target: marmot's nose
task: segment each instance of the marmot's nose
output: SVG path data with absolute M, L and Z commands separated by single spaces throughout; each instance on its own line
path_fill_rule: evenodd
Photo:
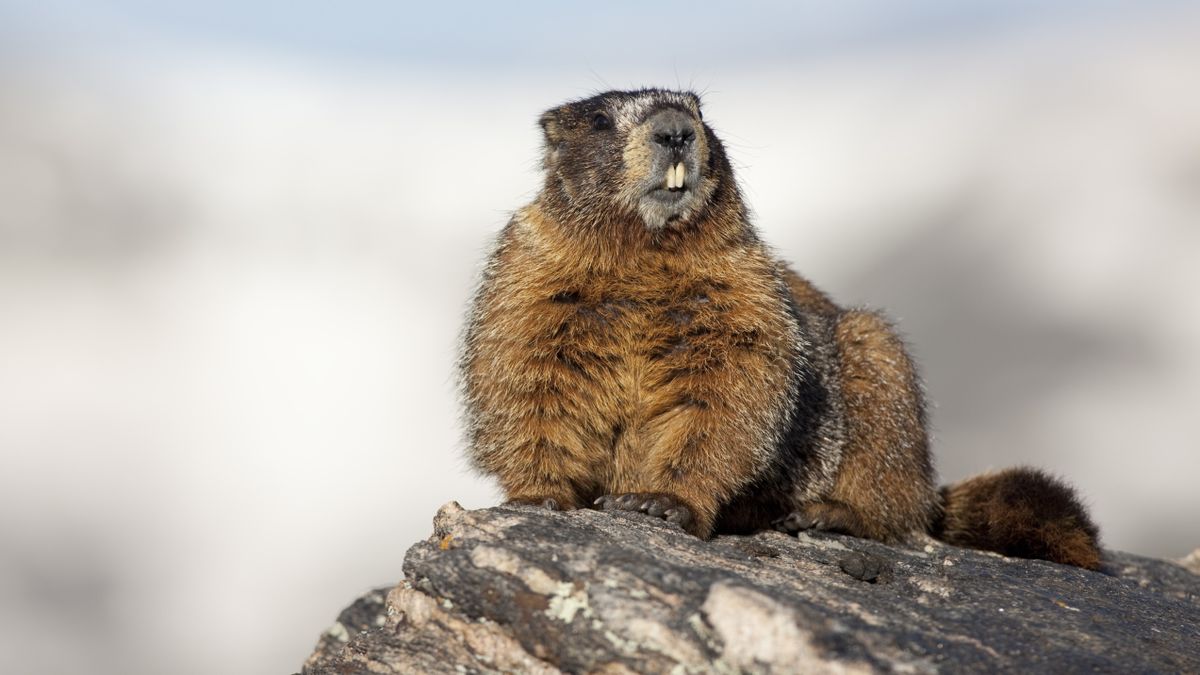
M 695 129 L 691 117 L 681 111 L 674 109 L 665 109 L 654 114 L 650 119 L 651 136 L 655 143 L 668 149 L 682 149 L 695 138 Z

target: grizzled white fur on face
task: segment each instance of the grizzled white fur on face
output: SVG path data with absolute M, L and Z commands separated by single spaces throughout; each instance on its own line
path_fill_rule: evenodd
M 544 163 L 549 185 L 557 184 L 579 213 L 635 214 L 651 230 L 688 222 L 709 202 L 720 179 L 711 169 L 710 155 L 719 143 L 702 120 L 699 98 L 693 93 L 658 90 L 644 90 L 633 92 L 609 92 L 561 106 L 546 112 L 541 118 L 546 144 Z
M 650 111 L 658 107 L 671 106 L 687 109 L 699 120 L 701 116 L 701 105 L 699 97 L 693 93 L 663 90 L 644 90 L 632 96 L 618 96 L 606 97 L 606 103 L 612 106 L 619 123 L 627 128 L 632 127 L 644 120 Z

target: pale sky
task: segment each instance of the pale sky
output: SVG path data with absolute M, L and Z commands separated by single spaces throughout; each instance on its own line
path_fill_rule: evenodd
M 468 2 L 445 3 L 345 2 L 243 2 L 235 0 L 196 2 L 42 0 L 0 6 L 0 32 L 81 48 L 92 44 L 111 49 L 136 49 L 140 43 L 154 41 L 268 51 L 300 58 L 457 65 L 487 68 L 502 66 L 586 68 L 602 71 L 606 65 L 670 61 L 683 73 L 702 65 L 819 57 L 846 51 L 866 51 L 933 39 L 967 37 L 1048 24 L 1157 12 L 1168 6 L 1192 4 L 1182 0 L 1145 0 L 1137 3 L 1114 0 L 975 0 L 966 3 L 949 0 L 854 0 L 843 2 L 746 2 L 715 11 L 706 5 L 680 1 L 565 3 L 542 0 L 514 3 Z

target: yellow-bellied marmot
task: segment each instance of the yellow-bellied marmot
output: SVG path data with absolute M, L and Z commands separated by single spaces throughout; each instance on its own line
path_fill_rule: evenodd
M 1070 489 L 1036 470 L 1016 469 L 970 479 L 939 491 L 934 484 L 920 381 L 902 343 L 885 319 L 875 313 L 843 309 L 773 256 L 752 227 L 723 146 L 702 118 L 699 98 L 691 93 L 649 89 L 608 92 L 543 113 L 545 185 L 533 203 L 519 210 L 504 229 L 485 270 L 466 329 L 460 367 L 469 427 L 470 456 L 478 468 L 497 477 L 509 500 L 565 509 L 593 506 L 640 511 L 676 522 L 698 536 L 775 527 L 793 532 L 814 527 L 892 542 L 920 529 L 953 543 L 1096 569 L 1099 565 L 1097 530 Z

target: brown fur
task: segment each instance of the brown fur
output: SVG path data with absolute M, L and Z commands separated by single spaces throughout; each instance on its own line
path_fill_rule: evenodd
M 510 501 L 571 509 L 592 505 L 638 510 L 679 523 L 703 538 L 715 531 L 742 532 L 778 525 L 786 529 L 819 528 L 890 541 L 931 528 L 942 506 L 933 481 L 920 382 L 900 340 L 886 321 L 874 313 L 841 309 L 819 290 L 773 257 L 752 228 L 721 143 L 700 117 L 699 99 L 687 92 L 610 92 L 544 113 L 546 185 L 532 204 L 518 211 L 501 234 L 474 301 L 460 364 L 473 463 L 497 478 Z M 950 491 L 945 524 L 952 541 L 974 542 L 960 531 L 960 518 L 992 508 L 997 500 L 973 501 L 974 487 Z M 1014 547 L 998 533 L 979 540 L 988 546 L 1083 565 L 1091 560 L 1059 545 Z M 1040 534 L 1057 541 L 1071 539 L 1066 518 Z M 673 174 L 676 161 L 686 172 L 686 190 L 668 190 Z
M 835 317 L 842 311 L 828 296 L 809 281 L 785 266 L 782 271 L 790 292 L 795 301 L 801 310 L 818 314 L 828 317 Z
M 582 506 L 609 492 L 673 492 L 696 511 L 697 531 L 707 534 L 719 508 L 757 472 L 756 458 L 746 450 L 762 443 L 752 434 L 769 424 L 770 394 L 787 388 L 793 328 L 783 301 L 770 288 L 773 264 L 759 248 L 734 247 L 714 252 L 712 263 L 700 269 L 680 265 L 674 254 L 643 240 L 631 255 L 606 257 L 579 245 L 536 211 L 525 214 L 524 231 L 511 231 L 513 242 L 499 251 L 497 271 L 481 308 L 475 346 L 479 355 L 468 362 L 468 377 L 477 384 L 472 398 L 489 408 L 488 420 L 479 427 L 474 447 L 493 450 L 478 457 L 485 469 L 496 473 L 510 498 L 553 498 L 566 508 Z M 551 240 L 560 254 L 547 260 L 536 245 Z
M 840 357 L 840 370 L 847 428 L 847 440 L 836 481 L 829 497 L 850 509 L 861 521 L 860 534 L 882 540 L 896 540 L 912 530 L 927 530 L 935 508 L 931 498 L 934 488 L 920 383 L 901 342 L 889 324 L 876 314 L 858 311 L 845 311 L 838 317 L 835 336 Z
M 1095 570 L 1099 568 L 1098 530 L 1071 489 L 1059 481 L 1038 470 L 1026 468 L 1014 468 L 995 473 L 979 475 L 943 489 L 941 493 L 946 505 L 944 517 L 936 523 L 934 534 L 951 544 L 995 551 L 1010 556 L 1045 559 Z

